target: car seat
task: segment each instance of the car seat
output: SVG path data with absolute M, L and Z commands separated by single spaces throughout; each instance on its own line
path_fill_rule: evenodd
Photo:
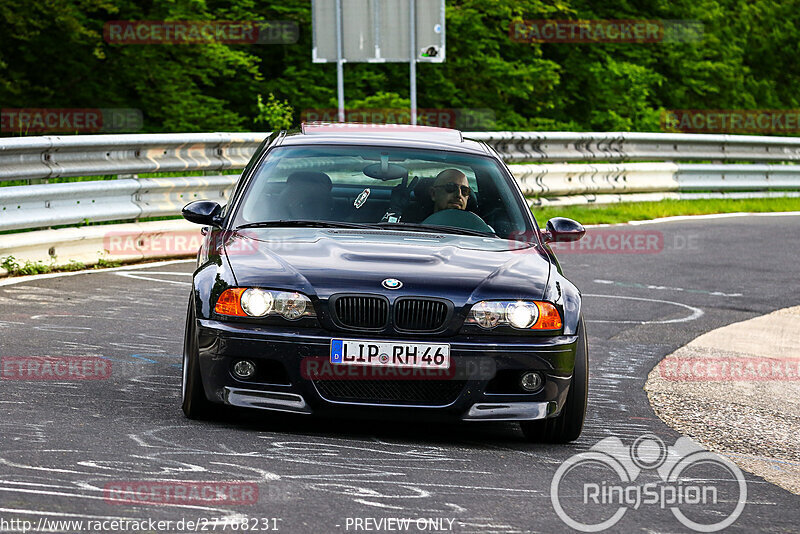
M 301 171 L 292 173 L 287 179 L 286 185 L 282 192 L 277 196 L 275 208 L 275 219 L 282 220 L 328 220 L 331 214 L 332 206 L 331 190 L 332 184 L 330 177 L 325 173 L 313 171 Z

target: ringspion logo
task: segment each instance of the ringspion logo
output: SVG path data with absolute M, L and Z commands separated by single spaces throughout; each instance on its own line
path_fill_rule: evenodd
M 647 434 L 638 438 L 628 447 L 617 437 L 608 437 L 595 444 L 587 451 L 573 455 L 559 466 L 552 480 L 550 490 L 551 502 L 559 518 L 569 527 L 582 532 L 598 532 L 615 527 L 627 513 L 634 514 L 642 508 L 669 510 L 682 525 L 697 532 L 715 532 L 731 526 L 743 512 L 747 499 L 747 484 L 741 470 L 726 458 L 703 449 L 687 438 L 681 437 L 670 447 L 655 435 Z

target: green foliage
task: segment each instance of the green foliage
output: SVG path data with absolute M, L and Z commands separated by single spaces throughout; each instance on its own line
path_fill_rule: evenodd
M 100 257 L 96 263 L 95 268 L 110 268 L 122 266 L 122 262 L 116 261 L 108 260 L 102 257 Z
M 7 256 L 0 262 L 0 266 L 7 271 L 9 275 L 14 276 L 40 274 L 49 273 L 53 271 L 53 266 L 39 262 L 33 262 L 27 259 L 22 265 L 12 256 Z
M 613 130 L 658 131 L 663 109 L 799 109 L 800 70 L 795 66 L 800 47 L 800 12 L 794 4 L 755 0 L 677 0 L 673 2 L 601 3 L 582 0 L 446 0 L 447 59 L 443 64 L 419 63 L 417 73 L 419 108 L 488 109 L 494 112 L 496 129 L 535 130 Z M 275 129 L 298 124 L 304 110 L 336 108 L 336 65 L 311 62 L 311 6 L 308 0 L 257 2 L 250 0 L 53 0 L 46 2 L 0 2 L 0 100 L 5 108 L 139 108 L 144 114 L 144 131 L 163 132 Z M 112 20 L 211 20 L 281 20 L 295 22 L 300 30 L 298 43 L 259 45 L 208 44 L 200 45 L 121 45 L 104 42 L 103 23 Z M 512 22 L 533 19 L 625 19 L 698 21 L 704 25 L 701 39 L 685 42 L 624 43 L 529 43 L 514 41 L 508 33 Z M 409 107 L 407 63 L 347 63 L 344 68 L 346 105 L 349 109 L 402 108 Z
M 291 128 L 293 111 L 292 107 L 285 101 L 278 101 L 271 92 L 266 102 L 264 102 L 261 95 L 257 95 L 257 108 L 258 112 L 254 120 L 255 124 L 262 124 L 270 131 L 287 129 Z

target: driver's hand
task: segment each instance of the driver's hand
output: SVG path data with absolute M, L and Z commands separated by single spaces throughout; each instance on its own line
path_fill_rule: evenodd
M 410 184 L 408 182 L 408 176 L 403 178 L 402 182 L 393 188 L 391 194 L 389 211 L 396 214 L 401 214 L 410 202 L 411 193 L 419 181 L 419 177 L 414 177 Z

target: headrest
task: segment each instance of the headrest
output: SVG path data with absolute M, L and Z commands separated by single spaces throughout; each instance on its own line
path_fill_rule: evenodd
M 332 188 L 332 183 L 330 177 L 326 174 L 322 172 L 312 171 L 299 171 L 291 174 L 287 179 L 287 187 L 296 186 L 324 186 L 329 192 Z

